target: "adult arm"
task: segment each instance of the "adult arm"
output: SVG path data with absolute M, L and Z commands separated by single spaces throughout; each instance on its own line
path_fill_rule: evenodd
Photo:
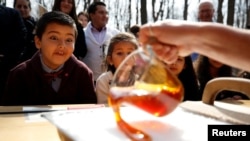
M 220 24 L 218 23 L 202 22 L 204 23 L 182 21 L 176 20 L 164 20 L 166 21 L 155 22 L 157 23 L 143 25 L 140 30 L 139 36 L 139 40 L 143 45 L 147 44 L 151 44 L 158 57 L 168 63 L 172 63 L 177 59 L 178 55 L 186 56 L 194 52 L 207 56 L 214 59 L 231 66 L 241 69 L 250 71 L 250 62 L 249 64 L 250 56 L 249 52 L 250 50 L 250 31 Z

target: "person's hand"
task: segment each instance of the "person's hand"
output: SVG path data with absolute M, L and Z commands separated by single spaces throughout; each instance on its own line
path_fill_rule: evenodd
M 157 55 L 158 58 L 169 64 L 174 62 L 177 60 L 178 56 L 186 56 L 192 53 L 191 47 L 191 43 L 193 42 L 192 38 L 194 37 L 188 35 L 192 33 L 191 28 L 192 24 L 187 23 L 183 21 L 173 20 L 164 20 L 166 21 L 162 21 L 154 23 L 142 25 L 140 29 L 139 36 L 139 41 L 144 47 L 146 44 L 150 44 Z

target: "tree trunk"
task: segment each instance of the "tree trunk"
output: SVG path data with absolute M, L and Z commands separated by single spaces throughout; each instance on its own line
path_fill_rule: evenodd
M 218 0 L 218 4 L 217 13 L 217 22 L 219 23 L 223 23 L 223 19 L 222 10 L 223 0 Z
M 183 18 L 185 20 L 187 20 L 188 10 L 188 0 L 185 0 L 184 5 Z
M 139 0 L 137 0 L 136 3 L 136 24 L 139 24 L 139 9 L 138 4 L 139 6 Z M 131 14 L 132 14 L 132 13 L 131 12 Z
M 128 30 L 131 25 L 132 14 L 131 9 L 131 0 L 129 0 L 128 9 L 128 17 L 129 17 L 127 21 L 127 27 L 125 27 L 126 29 L 124 30 L 128 31 Z
M 250 6 L 248 4 L 248 0 L 246 0 L 246 5 L 247 17 L 246 28 L 249 29 L 250 29 Z
M 234 23 L 234 14 L 235 0 L 228 0 L 228 9 L 227 16 L 228 14 L 227 21 L 227 25 L 233 25 Z
M 148 22 L 147 17 L 147 0 L 141 0 L 141 24 L 144 24 Z
M 158 11 L 156 11 L 155 7 L 156 1 L 154 0 L 152 0 L 152 14 L 153 20 L 154 22 L 160 19 L 159 18 L 159 17 L 163 17 L 163 14 L 162 16 L 164 9 L 163 11 L 164 7 L 163 9 L 165 1 L 166 0 L 161 0 L 160 3 L 160 5 L 158 9 L 157 7 Z
M 91 2 L 91 0 L 84 0 L 84 4 L 83 11 L 87 11 L 87 9 L 89 6 Z

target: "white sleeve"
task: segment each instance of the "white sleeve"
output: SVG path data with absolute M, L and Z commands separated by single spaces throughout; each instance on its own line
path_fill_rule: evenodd
M 98 104 L 108 104 L 108 100 L 107 100 L 109 92 L 110 86 L 109 87 L 110 79 L 106 76 L 108 75 L 102 75 L 97 79 L 96 83 L 96 87 L 97 101 Z

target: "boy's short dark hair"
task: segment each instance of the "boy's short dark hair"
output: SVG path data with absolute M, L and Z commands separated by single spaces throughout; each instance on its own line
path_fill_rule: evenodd
M 45 31 L 47 26 L 52 23 L 56 23 L 62 25 L 66 25 L 74 28 L 75 30 L 75 36 L 76 34 L 75 39 L 77 36 L 77 31 L 75 21 L 68 15 L 62 12 L 58 11 L 51 11 L 53 12 L 48 12 L 42 15 L 38 21 L 36 26 L 35 35 L 40 39 L 41 39 L 43 34 L 44 34 Z
M 97 11 L 97 6 L 105 6 L 106 8 L 106 4 L 102 2 L 98 1 L 99 2 L 94 2 L 90 4 L 87 10 L 88 14 L 93 13 L 95 13 L 96 9 Z

